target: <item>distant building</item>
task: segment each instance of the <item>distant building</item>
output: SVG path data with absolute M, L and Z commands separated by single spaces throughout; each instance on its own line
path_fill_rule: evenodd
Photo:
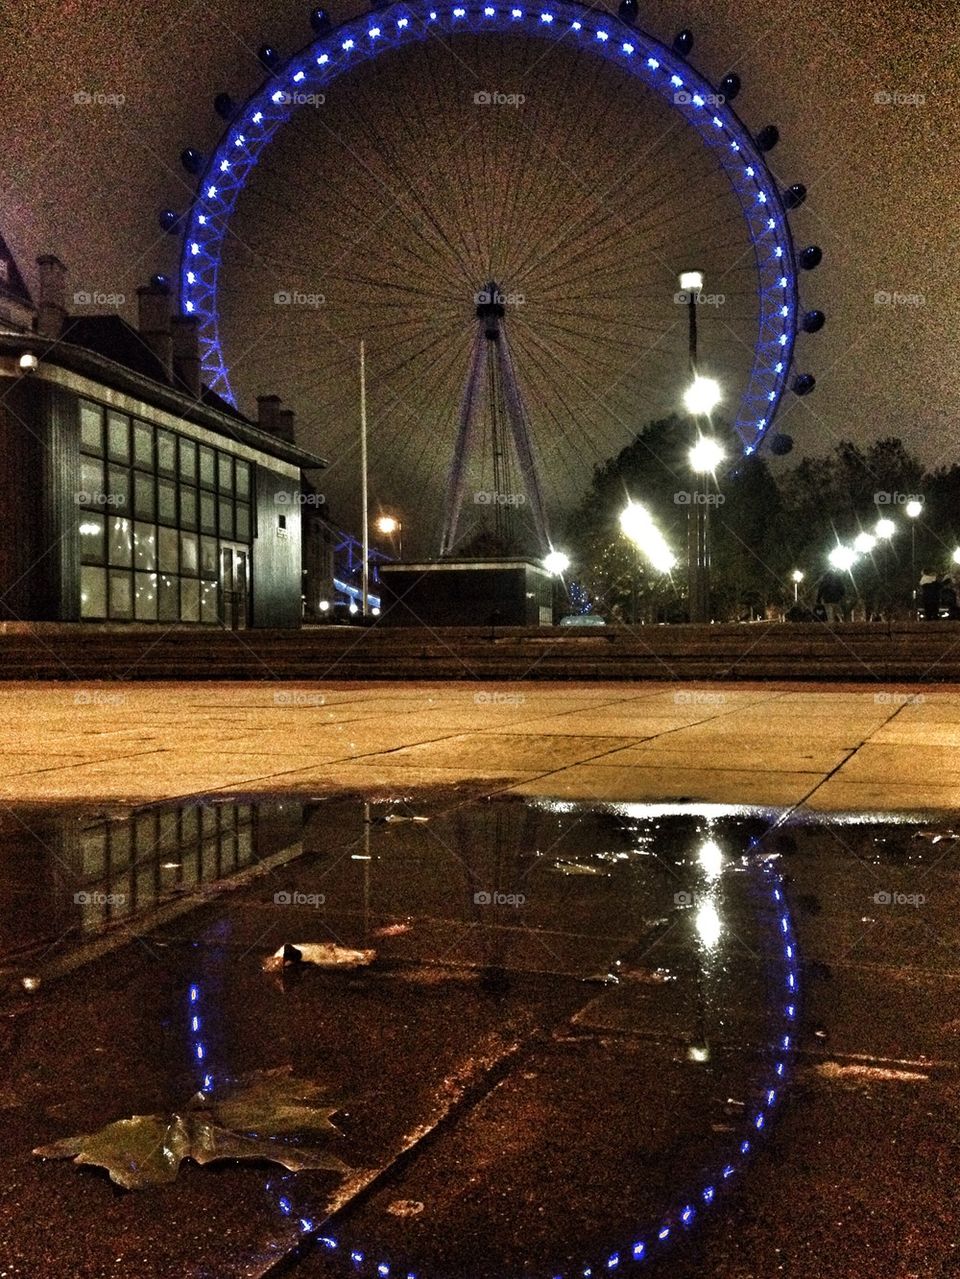
M 53 256 L 39 258 L 40 285 L 36 307 L 5 244 L 0 244 L 0 347 L 0 618 L 34 621 L 122 622 L 294 628 L 302 615 L 301 472 L 325 466 L 325 460 L 295 444 L 292 413 L 274 396 L 260 397 L 254 423 L 202 384 L 196 320 L 172 315 L 169 288 L 161 276 L 139 291 L 139 329 L 115 315 L 68 316 L 65 304 L 65 267 Z

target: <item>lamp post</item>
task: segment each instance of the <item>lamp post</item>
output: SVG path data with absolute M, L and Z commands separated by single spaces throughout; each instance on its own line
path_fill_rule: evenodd
M 906 516 L 911 520 L 911 562 L 912 584 L 912 599 L 914 607 L 914 615 L 916 614 L 917 590 L 916 543 L 916 522 L 923 512 L 923 503 L 915 499 L 907 503 L 904 509 Z
M 397 517 L 390 515 L 381 515 L 376 522 L 376 528 L 382 534 L 392 539 L 395 533 L 397 537 L 397 548 L 398 558 L 402 561 L 402 534 L 403 528 L 402 521 Z
M 709 480 L 705 479 L 703 486 L 706 491 L 702 493 L 698 484 L 692 496 L 688 528 L 688 554 L 690 609 L 691 622 L 706 623 L 710 621 L 711 611 L 710 603 Z M 716 469 L 724 459 L 725 454 L 718 442 L 699 433 L 688 455 L 690 467 L 697 476 L 715 476 Z M 711 379 L 697 377 L 684 396 L 686 406 L 694 417 L 707 416 L 720 400 L 719 385 Z
M 799 585 L 805 579 L 805 574 L 800 570 L 793 570 L 791 574 L 791 579 L 794 585 L 794 596 L 795 604 L 798 603 L 799 595 Z

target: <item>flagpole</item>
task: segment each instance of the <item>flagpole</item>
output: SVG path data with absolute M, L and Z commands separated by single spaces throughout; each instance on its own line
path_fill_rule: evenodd
M 368 507 L 368 468 L 366 402 L 365 371 L 365 345 L 362 339 L 360 345 L 360 410 L 361 444 L 362 500 L 362 616 L 366 618 L 369 614 L 369 530 Z

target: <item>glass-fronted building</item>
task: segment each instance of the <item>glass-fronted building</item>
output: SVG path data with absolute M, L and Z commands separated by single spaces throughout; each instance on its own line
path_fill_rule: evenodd
M 138 333 L 117 316 L 65 318 L 61 337 L 53 342 L 37 335 L 0 334 L 0 617 L 7 620 L 245 627 L 297 627 L 302 614 L 301 503 L 298 499 L 304 471 L 324 466 L 324 461 L 261 422 L 255 424 L 204 388 L 195 393 L 167 369 Z

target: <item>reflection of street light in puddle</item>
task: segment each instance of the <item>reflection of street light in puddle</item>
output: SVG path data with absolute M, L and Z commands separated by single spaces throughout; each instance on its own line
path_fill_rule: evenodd
M 715 903 L 710 899 L 706 899 L 698 907 L 695 919 L 695 925 L 697 933 L 705 949 L 710 950 L 716 945 L 722 933 L 722 924 Z
M 716 879 L 722 870 L 723 860 L 722 852 L 716 841 L 709 839 L 702 844 L 698 853 L 698 861 L 708 880 Z

